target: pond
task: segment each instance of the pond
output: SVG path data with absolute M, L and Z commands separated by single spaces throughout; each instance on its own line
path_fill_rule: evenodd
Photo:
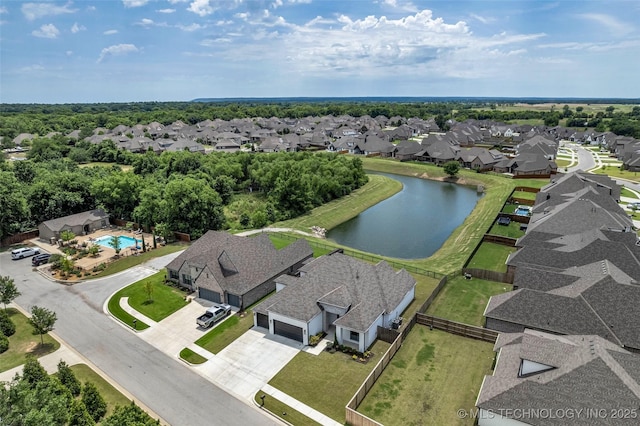
M 416 259 L 429 257 L 438 250 L 450 235 L 465 219 L 473 209 L 482 194 L 478 194 L 475 189 L 454 184 L 392 174 L 368 172 L 370 174 L 379 174 L 400 181 L 403 185 L 403 189 L 393 196 L 373 206 L 352 219 L 343 223 L 327 232 L 327 238 L 345 246 L 385 256 L 404 259 Z

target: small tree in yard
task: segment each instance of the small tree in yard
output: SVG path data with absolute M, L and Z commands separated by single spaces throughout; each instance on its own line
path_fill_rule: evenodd
M 6 305 L 11 302 L 17 297 L 21 295 L 16 286 L 13 279 L 8 276 L 4 277 L 0 276 L 0 300 L 4 305 L 5 313 L 7 309 Z
M 121 249 L 120 244 L 120 240 L 119 236 L 115 235 L 116 236 L 113 236 L 109 242 L 109 245 L 114 248 L 117 257 L 119 255 Z
M 91 426 L 95 425 L 95 422 L 89 413 L 84 403 L 80 400 L 75 399 L 71 401 L 71 406 L 69 412 L 69 426 Z
M 68 230 L 65 230 L 60 233 L 60 237 L 63 241 L 65 244 L 76 236 L 73 232 Z
M 452 178 L 456 176 L 460 168 L 460 166 L 459 162 L 455 161 L 450 161 L 446 163 L 445 163 L 443 167 L 446 174 L 450 177 Z
M 31 388 L 35 388 L 38 383 L 40 382 L 49 380 L 49 375 L 39 362 L 34 356 L 27 356 L 26 361 L 23 368 L 22 380 L 27 382 Z
M 89 414 L 92 418 L 96 422 L 100 420 L 106 413 L 107 407 L 106 403 L 94 384 L 87 382 L 84 386 L 82 390 L 82 394 L 81 399 L 85 406 Z
M 152 302 L 153 300 L 153 298 L 154 286 L 152 281 L 146 281 L 144 285 L 144 287 L 148 297 L 147 300 L 148 302 Z
M 57 366 L 58 378 L 63 385 L 69 390 L 74 397 L 80 396 L 81 388 L 81 384 L 71 369 L 66 363 L 65 361 L 61 360 Z
M 29 321 L 33 327 L 34 331 L 33 334 L 39 334 L 41 338 L 41 344 L 44 344 L 43 339 L 43 335 L 54 329 L 54 325 L 57 318 L 55 312 L 47 309 L 36 306 L 33 306 L 31 313 L 32 315 Z

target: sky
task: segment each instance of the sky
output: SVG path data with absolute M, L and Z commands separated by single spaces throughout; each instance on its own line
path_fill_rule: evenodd
M 640 88 L 640 1 L 560 0 L 468 0 L 411 1 L 399 0 L 172 0 L 29 1 L 0 0 L 0 103 L 84 103 L 107 102 L 184 101 L 200 98 L 285 97 L 442 96 L 517 97 L 639 98 Z

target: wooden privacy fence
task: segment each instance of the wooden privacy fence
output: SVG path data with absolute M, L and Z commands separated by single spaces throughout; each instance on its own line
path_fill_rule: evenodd
M 13 244 L 20 243 L 26 240 L 35 238 L 39 236 L 39 229 L 34 229 L 36 230 L 32 230 L 8 236 L 0 241 L 0 247 L 4 247 L 9 246 Z
M 514 278 L 514 270 L 510 269 L 506 272 L 501 272 L 489 270 L 474 268 L 463 268 L 463 273 L 468 274 L 476 278 L 492 281 L 505 283 L 509 284 L 513 284 Z M 425 312 L 421 311 L 423 313 Z
M 509 237 L 497 235 L 489 234 L 484 234 L 481 242 L 490 242 L 511 247 L 515 247 L 515 246 L 517 239 Z
M 486 341 L 494 344 L 498 335 L 497 331 L 471 325 L 460 323 L 420 313 L 416 313 L 416 322 L 419 324 L 424 325 L 453 334 L 455 334 L 470 338 Z

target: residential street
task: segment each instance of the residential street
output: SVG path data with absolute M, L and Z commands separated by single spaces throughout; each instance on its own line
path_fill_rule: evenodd
M 12 262 L 9 252 L 0 253 L 0 274 L 12 276 L 22 295 L 14 301 L 27 312 L 35 305 L 54 310 L 58 318 L 54 332 L 112 379 L 171 425 L 190 425 L 205 424 L 228 425 L 271 425 L 279 423 L 265 415 L 256 408 L 229 395 L 185 365 L 161 352 L 103 313 L 103 305 L 111 294 L 122 287 L 157 272 L 149 267 L 137 267 L 113 276 L 69 286 L 52 282 L 31 269 L 30 258 Z M 167 263 L 170 258 L 154 260 L 152 266 L 159 267 Z

